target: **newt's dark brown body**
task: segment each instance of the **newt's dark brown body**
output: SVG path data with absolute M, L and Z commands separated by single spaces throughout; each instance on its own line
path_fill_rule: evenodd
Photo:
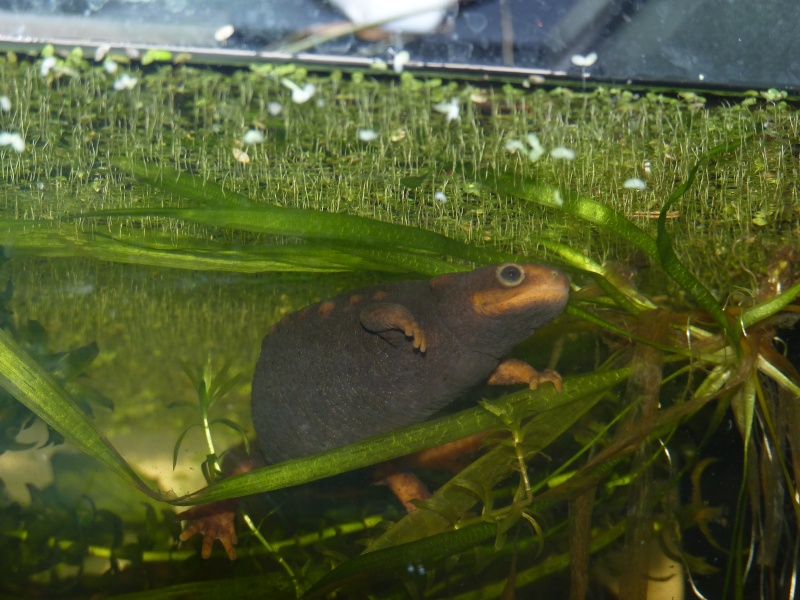
M 424 420 L 481 382 L 504 383 L 551 381 L 560 385 L 557 373 L 539 373 L 518 361 L 502 361 L 505 354 L 562 312 L 567 300 L 570 282 L 562 272 L 545 265 L 505 263 L 463 273 L 447 274 L 430 280 L 393 283 L 356 290 L 306 308 L 285 318 L 265 337 L 253 381 L 252 406 L 254 425 L 265 460 L 271 463 L 323 451 Z M 516 373 L 520 365 L 527 369 L 521 379 Z

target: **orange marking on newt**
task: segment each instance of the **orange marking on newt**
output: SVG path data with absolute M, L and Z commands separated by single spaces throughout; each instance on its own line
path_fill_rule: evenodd
M 350 306 L 354 306 L 358 304 L 362 301 L 362 297 L 361 296 L 356 294 L 356 295 L 351 296 L 349 299 L 349 304 Z
M 318 308 L 318 314 L 322 316 L 326 316 L 330 314 L 334 309 L 336 305 L 333 301 L 328 300 L 321 303 Z
M 381 302 L 387 299 L 388 298 L 388 294 L 386 292 L 382 291 L 378 291 L 373 295 L 372 300 L 374 302 Z

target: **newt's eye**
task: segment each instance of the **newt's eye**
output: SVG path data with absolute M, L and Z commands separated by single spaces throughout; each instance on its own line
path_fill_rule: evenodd
M 496 272 L 498 281 L 505 287 L 513 287 L 519 285 L 525 278 L 525 271 L 517 265 L 512 263 L 506 263 L 499 266 Z

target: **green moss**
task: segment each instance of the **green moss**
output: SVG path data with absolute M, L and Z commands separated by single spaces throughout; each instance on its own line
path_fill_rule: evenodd
M 752 273 L 763 272 L 775 248 L 800 243 L 800 206 L 792 133 L 798 129 L 798 113 L 771 91 L 738 104 L 710 103 L 689 91 L 676 97 L 607 87 L 584 93 L 561 88 L 549 91 L 506 85 L 501 88 L 413 77 L 375 79 L 365 72 L 342 78 L 341 72 L 311 74 L 292 65 L 260 65 L 249 71 L 226 72 L 168 64 L 143 70 L 123 65 L 112 75 L 74 53 L 44 76 L 40 72 L 41 59 L 0 58 L 0 92 L 10 97 L 13 110 L 0 116 L 0 129 L 24 132 L 28 149 L 19 155 L 8 147 L 1 148 L 0 216 L 4 219 L 65 221 L 73 214 L 99 209 L 183 205 L 183 201 L 146 186 L 112 166 L 119 158 L 182 169 L 262 203 L 344 212 L 429 229 L 466 242 L 523 253 L 536 249 L 541 238 L 556 240 L 600 261 L 629 262 L 631 249 L 618 239 L 587 227 L 578 228 L 564 216 L 474 184 L 464 173 L 490 168 L 531 177 L 606 203 L 655 235 L 655 212 L 701 153 L 731 137 L 753 132 L 760 123 L 769 122 L 766 133 L 702 171 L 668 226 L 680 257 L 722 300 L 736 286 L 753 287 Z M 126 316 L 126 306 L 148 316 L 140 331 L 161 331 L 168 320 L 181 342 L 206 351 L 233 346 L 237 335 L 224 323 L 235 322 L 243 300 L 253 312 L 268 315 L 242 345 L 255 352 L 260 333 L 288 306 L 261 297 L 257 308 L 250 283 L 244 296 L 235 291 L 213 303 L 202 301 L 198 313 L 176 308 L 192 304 L 191 293 L 168 284 L 130 289 L 125 274 L 139 270 L 116 266 L 106 271 L 116 282 L 97 286 L 110 296 L 99 303 L 113 304 L 121 327 L 136 327 Z M 68 311 L 75 343 L 92 335 L 77 335 L 94 309 L 79 300 L 65 303 L 36 265 L 20 313 L 57 321 Z M 178 245 L 195 239 L 247 244 L 251 238 L 171 220 L 145 219 L 136 226 L 166 236 Z M 546 154 L 536 162 L 504 148 L 509 139 L 523 140 L 534 132 L 547 149 L 563 145 L 577 152 L 574 161 L 554 160 Z M 313 99 L 295 105 L 282 78 L 317 87 Z M 88 232 L 122 233 L 130 224 L 124 220 L 78 225 Z M 162 344 L 142 333 L 128 339 L 127 353 Z M 460 98 L 460 118 L 449 121 L 434 105 Z M 132 90 L 115 91 L 112 84 L 123 71 L 139 79 Z M 265 143 L 245 147 L 241 138 L 250 127 L 263 131 Z M 623 181 L 636 176 L 648 182 L 646 191 L 623 189 Z M 358 140 L 358 129 L 375 129 L 380 137 L 369 144 Z M 250 160 L 246 165 L 234 158 L 234 150 L 245 150 Z M 280 101 L 283 111 L 273 117 L 268 103 Z M 87 263 L 78 261 L 66 268 L 86 273 Z M 446 203 L 433 199 L 436 191 L 446 192 Z M 96 332 L 107 331 L 108 322 L 99 319 Z M 158 278 L 184 278 L 181 274 L 159 273 Z M 142 389 L 163 389 L 162 383 Z
M 73 213 L 96 209 L 175 204 L 175 200 L 139 185 L 111 167 L 117 157 L 168 165 L 213 180 L 258 202 L 346 212 L 434 230 L 465 241 L 525 252 L 541 237 L 552 237 L 603 259 L 625 259 L 627 248 L 591 230 L 576 230 L 554 214 L 470 186 L 462 172 L 489 167 L 543 179 L 613 206 L 652 232 L 656 228 L 651 216 L 704 150 L 769 122 L 766 134 L 745 145 L 735 157 L 713 163 L 683 202 L 671 226 L 681 256 L 721 294 L 736 284 L 751 285 L 746 271 L 762 271 L 770 249 L 797 242 L 800 207 L 791 139 L 798 126 L 798 113 L 770 92 L 753 104 L 710 104 L 692 92 L 675 97 L 604 88 L 585 94 L 565 89 L 483 88 L 404 75 L 399 80 L 309 73 L 291 66 L 226 73 L 183 66 L 163 66 L 145 71 L 129 68 L 139 80 L 132 90 L 113 91 L 114 76 L 73 56 L 43 78 L 38 61 L 0 62 L 0 86 L 13 102 L 12 112 L 3 116 L 3 129 L 23 131 L 29 148 L 21 156 L 3 148 L 3 217 L 60 220 Z M 536 132 L 546 149 L 564 145 L 576 151 L 575 161 L 555 160 L 546 155 L 534 163 L 505 149 L 508 139 L 522 140 Z M 294 105 L 281 77 L 300 84 L 311 83 L 317 88 L 313 99 Z M 179 237 L 212 234 L 173 222 L 151 224 Z M 454 97 L 461 100 L 460 118 L 450 122 L 433 107 Z M 241 136 L 253 126 L 265 133 L 265 143 L 244 147 Z M 623 181 L 636 176 L 648 182 L 646 191 L 623 190 Z M 375 129 L 381 137 L 368 143 L 358 141 L 358 129 Z M 266 106 L 275 100 L 284 106 L 280 115 L 271 116 Z M 251 162 L 243 164 L 234 157 L 234 150 L 245 150 Z M 433 200 L 436 190 L 446 192 L 446 203 Z

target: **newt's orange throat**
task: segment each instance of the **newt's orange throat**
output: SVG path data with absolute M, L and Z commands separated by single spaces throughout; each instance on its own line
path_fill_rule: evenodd
M 474 292 L 471 297 L 473 309 L 478 314 L 486 316 L 499 316 L 508 315 L 528 310 L 532 307 L 563 307 L 567 300 L 569 292 L 569 279 L 558 270 L 542 265 L 506 263 L 497 268 L 495 285 L 487 286 Z

